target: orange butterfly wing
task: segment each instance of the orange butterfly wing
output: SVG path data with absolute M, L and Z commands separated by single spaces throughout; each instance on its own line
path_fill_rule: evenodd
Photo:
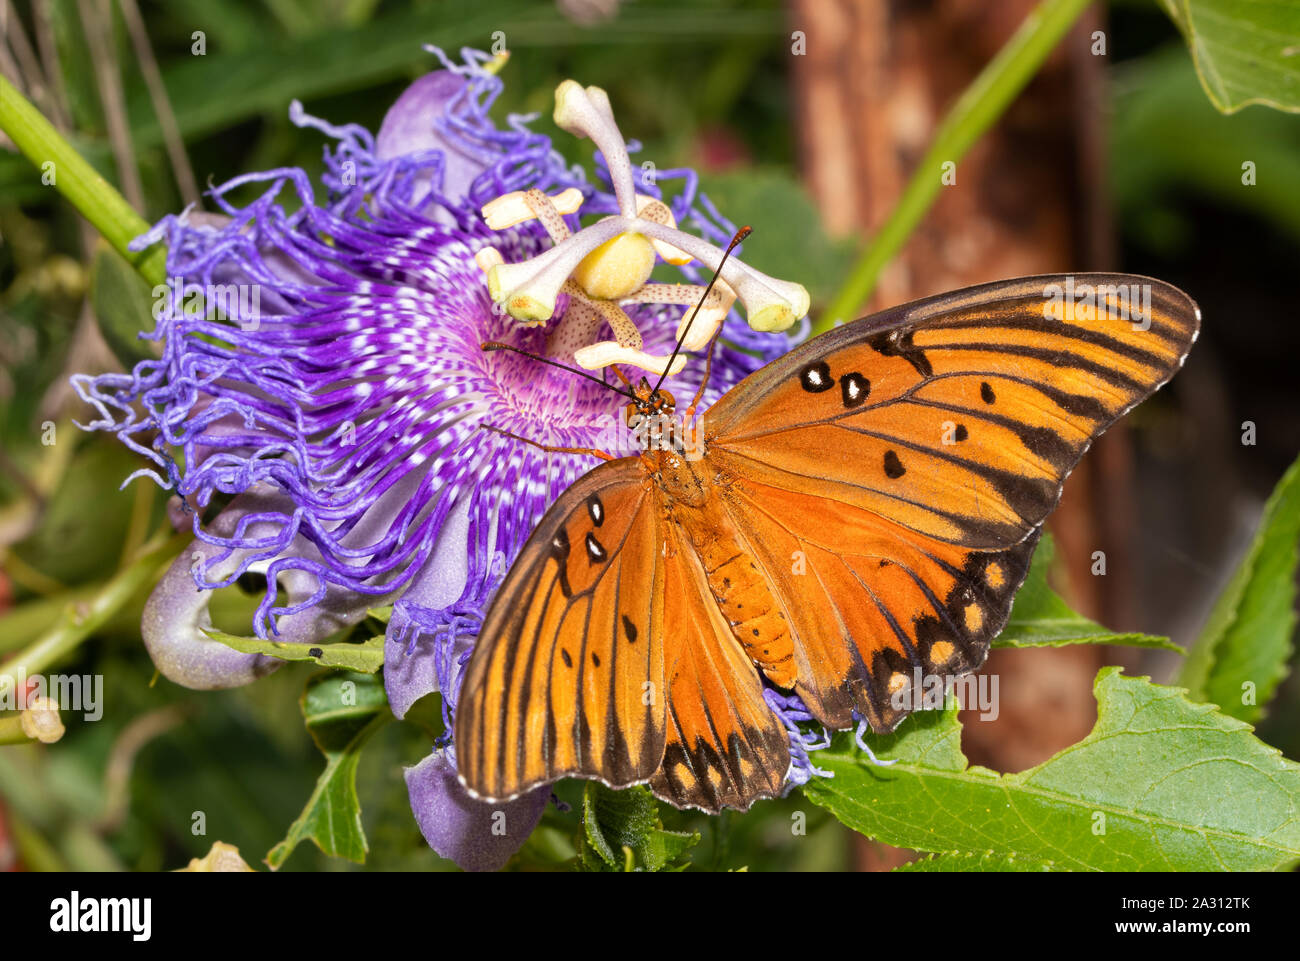
M 724 805 L 747 808 L 754 798 L 777 795 L 790 763 L 786 731 L 764 702 L 760 680 L 709 594 L 696 556 L 663 519 L 659 493 L 637 458 L 627 458 L 602 465 L 580 479 L 557 500 L 531 536 L 493 601 L 465 674 L 455 720 L 457 761 L 461 781 L 477 796 L 502 801 L 565 776 L 596 778 L 616 788 L 649 781 L 656 795 L 680 807 L 693 806 L 716 813 Z
M 464 676 L 455 721 L 457 763 L 462 782 L 478 796 L 501 801 L 565 776 L 598 777 L 615 787 L 648 781 L 663 757 L 667 713 L 663 697 L 647 695 L 664 690 L 662 531 L 652 484 L 637 458 L 625 458 L 598 466 L 562 494 L 530 537 L 492 603 Z
M 655 794 L 678 807 L 695 807 L 715 814 L 724 806 L 745 809 L 757 798 L 778 796 L 790 764 L 788 733 L 765 702 L 758 673 L 737 641 L 710 592 L 698 557 L 675 530 L 670 530 L 665 582 L 665 669 L 668 682 L 668 733 L 662 767 L 650 783 Z
M 1045 318 L 1046 288 L 1067 286 L 1067 277 L 1051 275 L 982 285 L 896 307 L 811 340 L 747 378 L 705 413 L 704 433 L 709 456 L 723 471 L 774 487 L 860 507 L 931 538 L 982 550 L 1014 546 L 1045 519 L 1058 501 L 1063 481 L 1096 435 L 1164 383 L 1179 369 L 1199 329 L 1199 310 L 1183 292 L 1161 281 L 1121 274 L 1081 274 L 1068 281 L 1094 287 L 1144 285 L 1150 292 L 1148 330 L 1122 319 Z M 1132 312 L 1132 298 L 1117 297 L 1113 307 Z
M 982 552 L 929 539 L 862 509 L 739 479 L 725 497 L 730 518 L 762 570 L 782 610 L 791 635 L 796 669 L 795 689 L 816 718 L 830 729 L 850 727 L 855 708 L 879 732 L 891 731 L 919 701 L 915 674 L 959 676 L 982 665 L 992 640 L 1005 624 L 1013 597 L 1025 576 L 1039 532 L 1006 549 Z
M 731 521 L 761 566 L 792 634 L 798 692 L 816 717 L 829 727 L 845 727 L 855 709 L 879 731 L 890 731 L 917 701 L 915 673 L 958 675 L 981 665 L 1025 574 L 1040 525 L 1057 502 L 1065 476 L 1103 429 L 1165 382 L 1180 366 L 1197 334 L 1200 312 L 1186 295 L 1166 283 L 1125 275 L 1077 275 L 1073 282 L 1128 291 L 1134 283 L 1150 285 L 1149 328 L 1141 331 L 1126 319 L 1045 318 L 1045 289 L 1066 284 L 1065 276 L 1029 278 L 961 290 L 899 307 L 816 338 L 752 375 L 705 413 L 706 458 L 728 480 L 723 497 Z M 1121 296 L 1111 308 L 1130 308 Z

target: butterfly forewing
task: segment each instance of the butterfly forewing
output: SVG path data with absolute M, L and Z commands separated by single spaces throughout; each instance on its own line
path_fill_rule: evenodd
M 1199 329 L 1199 312 L 1187 295 L 1162 282 L 1125 275 L 1080 275 L 1028 278 L 963 290 L 898 307 L 813 340 L 748 378 L 707 412 L 705 429 L 709 466 L 726 479 L 728 515 L 758 561 L 791 629 L 797 668 L 796 688 L 815 716 L 830 727 L 845 727 L 855 711 L 879 731 L 891 730 L 920 701 L 916 676 L 959 675 L 981 665 L 1025 574 L 1041 523 L 1059 499 L 1062 483 L 1087 447 L 1110 423 L 1169 379 L 1182 363 Z M 1092 310 L 1069 299 L 1084 291 L 1094 292 Z
M 1063 480 L 1090 443 L 1105 427 L 1169 379 L 1185 358 L 1199 327 L 1199 310 L 1185 294 L 1166 283 L 1130 275 L 1086 274 L 1036 277 L 980 286 L 904 305 L 815 338 L 748 378 L 705 413 L 708 454 L 729 474 L 863 508 L 934 539 L 979 549 L 1006 548 L 1022 540 L 1056 505 Z M 1082 290 L 1103 291 L 1101 310 L 1076 300 Z
M 634 457 L 602 465 L 580 479 L 557 500 L 528 541 L 493 602 L 467 668 L 455 719 L 457 759 L 462 781 L 481 798 L 504 799 L 567 775 L 594 776 L 616 786 L 646 781 L 658 766 L 664 750 L 666 706 L 654 693 L 664 690 L 662 535 L 652 484 Z

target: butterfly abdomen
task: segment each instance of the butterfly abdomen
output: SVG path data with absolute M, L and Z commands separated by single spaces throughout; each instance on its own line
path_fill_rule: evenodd
M 793 687 L 796 677 L 793 642 L 787 621 L 755 559 L 743 546 L 726 518 L 720 515 L 706 524 L 686 526 L 704 567 L 710 591 L 746 654 L 775 685 L 788 688 Z

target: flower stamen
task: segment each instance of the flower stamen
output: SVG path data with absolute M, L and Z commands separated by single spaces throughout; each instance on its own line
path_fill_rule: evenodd
M 551 198 L 535 187 L 525 191 L 514 191 L 492 200 L 482 208 L 482 214 L 488 226 L 495 230 L 502 230 L 533 219 L 539 220 L 555 243 L 560 243 L 571 235 L 561 215 L 577 213 L 583 200 L 581 191 L 576 188 L 569 188 Z

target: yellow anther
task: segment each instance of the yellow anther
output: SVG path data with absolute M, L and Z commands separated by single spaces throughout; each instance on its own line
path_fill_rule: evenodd
M 531 206 L 524 191 L 514 191 L 493 199 L 483 206 L 481 212 L 487 225 L 494 230 L 500 230 L 537 218 L 538 214 Z M 583 201 L 582 192 L 576 188 L 569 188 L 549 198 L 556 211 L 561 214 L 572 214 L 578 211 Z
M 604 341 L 581 348 L 574 352 L 574 358 L 579 365 L 586 369 L 597 370 L 613 364 L 632 366 L 657 374 L 663 374 L 669 356 L 651 355 L 642 350 L 622 346 L 612 341 Z M 669 374 L 679 373 L 685 367 L 686 359 L 684 355 L 678 353 Z
M 783 330 L 789 328 L 796 318 L 794 312 L 785 304 L 776 303 L 767 305 L 748 315 L 748 322 L 752 329 L 764 332 L 771 332 Z
M 476 264 L 486 273 L 493 267 L 504 263 L 504 259 L 499 250 L 493 247 L 484 247 L 477 252 L 474 256 Z

